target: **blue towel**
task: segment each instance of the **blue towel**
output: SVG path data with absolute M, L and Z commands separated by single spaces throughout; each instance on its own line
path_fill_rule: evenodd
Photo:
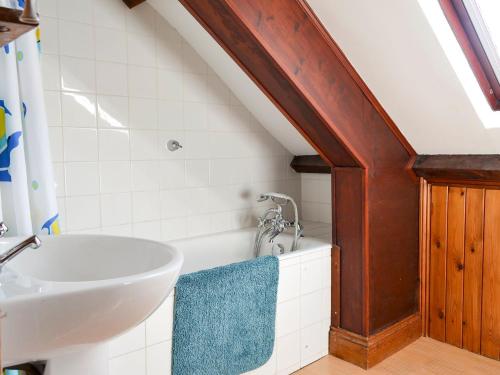
M 267 362 L 272 354 L 274 345 L 277 290 L 279 275 L 279 262 L 276 257 L 266 256 L 243 262 L 193 273 L 181 276 L 177 282 L 175 294 L 172 370 L 174 375 L 237 375 L 258 368 Z

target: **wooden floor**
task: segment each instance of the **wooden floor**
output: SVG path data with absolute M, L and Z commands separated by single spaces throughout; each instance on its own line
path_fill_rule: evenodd
M 500 362 L 486 358 L 428 338 L 421 338 L 414 343 L 367 371 L 331 356 L 326 357 L 293 374 L 300 375 L 410 375 L 416 374 L 434 375 L 500 375 Z

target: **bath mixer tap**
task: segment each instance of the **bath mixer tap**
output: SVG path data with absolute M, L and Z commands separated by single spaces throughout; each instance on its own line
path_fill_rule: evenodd
M 298 239 L 302 236 L 303 228 L 298 219 L 298 210 L 295 201 L 290 197 L 284 194 L 271 192 L 271 193 L 262 194 L 257 201 L 262 202 L 270 199 L 278 206 L 266 210 L 262 216 L 258 218 L 257 233 L 255 240 L 254 247 L 255 255 L 259 257 L 261 249 L 262 243 L 265 236 L 269 237 L 269 242 L 273 242 L 274 239 L 285 230 L 292 227 L 295 229 L 293 242 L 289 251 L 296 251 Z M 282 207 L 288 204 L 291 201 L 294 211 L 294 220 L 292 221 L 288 220 L 283 217 Z M 279 243 L 280 252 L 284 252 L 284 247 Z
M 38 236 L 32 235 L 14 246 L 2 254 L 0 256 L 0 271 L 5 264 L 15 257 L 28 248 L 38 249 L 41 245 L 41 241 Z M 4 236 L 8 230 L 7 226 L 2 222 L 0 224 L 0 237 Z

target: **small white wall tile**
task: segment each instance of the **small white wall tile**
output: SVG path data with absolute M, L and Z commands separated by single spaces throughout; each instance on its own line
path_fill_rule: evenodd
M 137 98 L 130 98 L 129 106 L 130 116 L 130 127 L 134 128 L 145 129 L 158 129 L 158 113 L 157 102 L 155 99 Z
M 128 191 L 124 193 L 104 194 L 101 195 L 101 210 L 102 226 L 116 226 L 130 223 L 132 220 L 131 205 L 132 207 L 131 195 Z M 125 233 L 130 234 L 130 230 Z
M 106 128 L 122 129 L 128 127 L 129 119 L 128 97 L 115 96 L 99 95 L 97 98 L 98 108 L 97 106 L 98 114 L 98 123 L 99 127 Z
M 100 204 L 98 195 L 92 196 L 66 197 L 66 217 L 67 229 L 70 231 L 82 230 L 86 229 L 97 228 L 101 225 L 100 220 Z
M 85 59 L 63 56 L 60 57 L 61 79 L 61 86 L 63 90 L 82 92 L 95 92 L 96 88 L 95 80 L 96 70 L 94 61 Z
M 59 23 L 59 46 L 61 55 L 82 58 L 91 59 L 95 58 L 95 53 L 94 32 L 91 26 L 75 22 L 61 21 Z
M 61 107 L 60 92 L 56 91 L 44 91 L 44 96 L 47 116 L 48 126 L 61 126 Z
M 140 222 L 156 220 L 160 220 L 160 197 L 159 192 L 150 191 L 152 192 L 134 192 L 132 196 L 133 204 L 133 222 Z
M 146 345 L 149 346 L 172 339 L 174 304 L 173 291 L 171 294 L 146 321 Z
M 114 193 L 131 191 L 131 165 L 129 161 L 114 161 L 110 162 L 100 162 L 100 179 L 101 193 Z
M 161 237 L 161 227 L 159 221 L 149 221 L 147 222 L 141 222 L 133 224 L 133 235 L 134 237 L 147 239 L 155 241 L 160 241 Z
M 64 158 L 63 157 L 63 144 L 62 127 L 49 127 L 49 138 L 52 161 L 57 162 L 62 162 Z
M 61 93 L 62 116 L 63 126 L 88 127 L 96 127 L 96 99 L 94 95 L 66 92 Z
M 175 218 L 177 219 L 161 220 L 161 241 L 168 241 L 185 237 L 187 236 L 187 222 L 186 218 Z
M 152 160 L 157 159 L 158 155 L 158 135 L 155 131 L 147 130 L 131 130 L 130 134 L 131 138 L 130 140 L 131 148 L 131 160 Z
M 99 159 L 107 161 L 112 160 L 130 160 L 130 153 L 129 130 L 109 129 L 99 129 Z
M 183 106 L 182 102 L 162 100 L 158 100 L 158 125 L 160 130 L 178 130 L 183 129 Z
M 186 214 L 186 209 L 188 202 L 188 195 L 187 191 L 183 190 L 173 190 L 169 191 L 161 191 L 160 195 L 161 205 L 161 215 L 162 219 L 176 218 L 188 215 Z
M 203 102 L 207 94 L 206 80 L 206 76 L 199 74 L 186 73 L 182 75 L 183 79 L 183 97 L 185 101 L 198 102 Z
M 125 12 L 129 10 L 124 3 L 119 1 L 111 0 L 94 0 L 94 21 L 95 25 L 118 30 L 125 30 Z
M 152 68 L 146 67 L 134 66 L 128 65 L 129 95 L 133 97 L 152 98 L 156 98 L 157 94 L 157 83 L 156 70 Z
M 38 10 L 41 16 L 53 17 L 57 17 L 57 0 L 41 0 L 39 1 L 38 2 Z
M 209 182 L 209 172 L 210 164 L 208 160 L 186 160 L 186 185 L 189 187 L 195 187 L 208 186 Z
M 183 85 L 182 76 L 178 72 L 162 69 L 158 69 L 158 97 L 161 99 L 175 101 L 181 101 L 183 97 L 182 95 L 183 91 Z
M 127 73 L 127 66 L 124 64 L 110 62 L 98 61 L 96 64 L 97 90 L 99 94 L 109 95 L 126 96 L 127 94 L 129 85 Z
M 82 195 L 92 195 L 99 194 L 99 170 L 97 162 L 74 162 L 74 163 L 65 163 L 66 192 L 69 196 Z
M 186 184 L 186 166 L 184 160 L 170 160 L 166 161 L 160 161 L 160 188 L 164 189 L 183 188 Z
M 142 349 L 137 351 L 121 356 L 113 358 L 109 361 L 109 375 L 146 375 L 146 350 Z
M 185 102 L 183 110 L 183 124 L 185 129 L 192 130 L 203 130 L 207 128 L 207 108 L 205 103 L 197 103 Z
M 92 24 L 92 13 L 94 0 L 81 1 L 79 0 L 57 0 L 57 11 L 59 18 L 66 20 L 75 21 L 83 23 Z
M 97 130 L 88 128 L 63 128 L 64 146 L 64 161 L 97 161 L 98 152 L 97 143 Z
M 142 349 L 146 346 L 145 341 L 145 323 L 142 323 L 137 326 L 133 328 L 125 333 L 112 340 L 109 345 L 109 354 L 110 358 L 119 356 Z
M 132 65 L 151 67 L 156 67 L 156 49 L 155 38 L 138 34 L 129 33 L 127 42 L 128 48 L 128 63 Z
M 160 177 L 158 173 L 159 165 L 159 161 L 132 161 L 132 187 L 133 191 L 157 191 L 159 188 Z
M 60 90 L 60 74 L 59 59 L 57 55 L 41 54 L 41 63 L 42 77 L 44 89 L 49 90 Z
M 122 31 L 110 29 L 107 27 L 95 27 L 96 51 L 96 60 L 127 64 L 127 41 L 126 36 Z
M 172 353 L 172 340 L 153 345 L 148 347 L 146 351 L 146 357 L 147 375 L 171 375 Z

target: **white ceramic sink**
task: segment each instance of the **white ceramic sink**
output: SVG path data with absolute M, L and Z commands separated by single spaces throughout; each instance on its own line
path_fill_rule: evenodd
M 132 238 L 96 235 L 62 235 L 55 237 L 41 237 L 42 245 L 39 249 L 28 249 L 7 264 L 0 274 L 0 309 L 6 315 L 2 322 L 2 344 L 4 365 L 47 359 L 74 351 L 82 350 L 87 347 L 107 340 L 137 325 L 150 315 L 168 295 L 176 283 L 183 261 L 182 254 L 170 246 L 157 242 Z M 0 239 L 0 253 L 21 239 Z

